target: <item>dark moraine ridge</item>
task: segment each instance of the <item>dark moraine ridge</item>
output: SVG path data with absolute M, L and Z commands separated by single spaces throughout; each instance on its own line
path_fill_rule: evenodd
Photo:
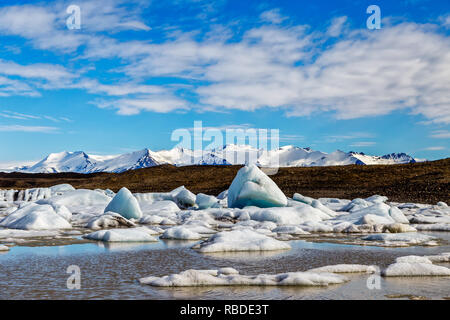
M 450 203 L 450 158 L 441 160 L 411 164 L 362 166 L 357 165 L 322 167 L 302 167 L 280 168 L 277 174 L 270 176 L 286 194 L 291 197 L 295 192 L 316 198 L 323 197 L 334 197 L 351 199 L 359 197 L 365 197 L 375 194 L 387 195 L 391 201 L 427 203 L 434 204 L 438 201 L 444 201 Z M 164 165 L 118 173 L 102 173 L 86 174 L 68 173 L 46 174 L 0 173 L 0 189 L 22 189 L 38 187 L 46 187 L 62 183 L 69 183 L 76 188 L 84 188 L 93 189 L 97 188 L 117 190 L 125 186 L 133 192 L 166 192 L 183 185 L 195 193 L 201 192 L 215 195 L 228 188 L 237 171 L 242 166 L 191 166 L 177 167 L 170 165 Z

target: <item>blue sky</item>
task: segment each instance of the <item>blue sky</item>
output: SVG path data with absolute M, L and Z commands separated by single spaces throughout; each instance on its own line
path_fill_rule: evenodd
M 225 1 L 182 0 L 160 1 L 83 0 L 79 1 L 4 1 L 0 6 L 0 165 L 38 160 L 51 152 L 82 150 L 94 154 L 117 154 L 145 148 L 156 150 L 171 148 L 177 143 L 170 139 L 173 130 L 192 127 L 200 119 L 205 127 L 275 128 L 280 130 L 280 145 L 291 144 L 328 152 L 338 149 L 379 155 L 394 152 L 406 152 L 418 158 L 436 159 L 449 157 L 450 147 L 450 1 L 425 0 L 385 1 Z M 367 7 L 373 4 L 381 7 L 381 30 L 366 29 Z M 68 30 L 66 8 L 72 4 L 79 5 L 81 12 L 81 29 Z

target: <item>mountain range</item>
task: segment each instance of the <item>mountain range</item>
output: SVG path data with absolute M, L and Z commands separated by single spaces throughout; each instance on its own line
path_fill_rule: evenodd
M 6 170 L 11 171 L 33 173 L 46 173 L 69 172 L 85 173 L 104 172 L 118 172 L 167 164 L 178 166 L 193 165 L 228 165 L 248 163 L 250 158 L 260 166 L 272 166 L 276 164 L 281 167 L 322 166 L 348 165 L 353 164 L 363 165 L 411 163 L 418 161 L 405 153 L 394 153 L 381 156 L 374 156 L 356 152 L 345 152 L 338 150 L 331 153 L 327 153 L 310 149 L 291 146 L 283 146 L 278 149 L 266 151 L 261 149 L 255 149 L 248 145 L 225 145 L 221 147 L 207 151 L 194 151 L 189 149 L 176 147 L 170 150 L 153 151 L 149 149 L 145 149 L 125 154 L 108 156 L 90 155 L 82 151 L 53 153 L 33 165 L 13 168 Z

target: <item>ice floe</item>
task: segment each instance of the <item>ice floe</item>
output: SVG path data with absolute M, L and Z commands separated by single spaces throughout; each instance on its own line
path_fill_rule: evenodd
M 282 250 L 286 250 L 291 248 L 288 243 L 274 239 L 270 237 L 254 231 L 250 229 L 245 229 L 241 230 L 225 231 L 217 233 L 207 240 L 194 247 L 196 249 L 200 252 L 206 253 L 215 252 L 224 252 L 247 251 L 261 251 Z
M 85 238 L 90 240 L 94 240 L 108 242 L 154 242 L 159 241 L 153 235 L 158 233 L 151 229 L 144 227 L 136 227 L 138 228 L 120 229 L 113 229 L 96 231 L 83 236 Z
M 42 205 L 34 203 L 30 203 L 25 206 L 11 213 L 0 221 L 0 226 L 7 228 L 14 229 L 34 230 L 57 229 L 68 229 L 73 227 L 65 218 L 63 213 L 58 214 L 52 206 L 46 204 Z M 62 210 L 60 206 L 60 211 Z
M 10 250 L 8 246 L 2 245 L 0 245 L 0 252 L 3 251 L 9 251 Z
M 371 241 L 377 241 L 387 245 L 401 246 L 408 245 L 420 244 L 429 245 L 436 245 L 435 241 L 436 237 L 431 236 L 418 233 L 384 233 L 380 234 L 374 234 L 363 237 L 362 240 Z
M 107 206 L 104 212 L 112 211 L 117 213 L 121 215 L 127 219 L 138 219 L 142 217 L 142 212 L 140 208 L 139 204 L 137 200 L 133 195 L 127 188 L 123 187 L 118 192 Z
M 161 238 L 164 239 L 188 240 L 197 240 L 202 238 L 202 236 L 198 233 L 194 231 L 193 231 L 189 228 L 181 226 L 177 226 L 168 229 L 162 234 Z
M 318 272 L 339 273 L 373 273 L 377 272 L 378 268 L 375 266 L 368 265 L 354 264 L 339 264 L 337 265 L 330 265 L 316 268 L 308 270 L 308 272 Z
M 450 269 L 446 267 L 435 265 L 429 263 L 419 262 L 397 262 L 390 265 L 382 272 L 383 276 L 387 277 L 400 276 L 450 276 Z
M 139 280 L 141 284 L 160 287 L 177 287 L 200 286 L 327 286 L 331 284 L 339 284 L 348 281 L 344 276 L 331 273 L 294 272 L 275 274 L 241 275 L 237 270 L 230 268 L 224 268 L 217 270 L 196 270 L 192 269 L 184 271 L 178 274 L 173 274 L 161 277 L 146 277 Z
M 87 228 L 94 229 L 116 228 L 120 226 L 130 227 L 134 227 L 135 223 L 125 218 L 119 214 L 114 212 L 107 212 L 102 215 L 93 217 L 86 225 Z
M 282 207 L 287 205 L 287 199 L 283 192 L 279 188 L 268 176 L 259 169 L 255 164 L 241 168 L 232 182 L 228 191 L 228 207 L 233 208 L 242 208 L 246 206 L 256 206 L 261 208 L 272 207 Z

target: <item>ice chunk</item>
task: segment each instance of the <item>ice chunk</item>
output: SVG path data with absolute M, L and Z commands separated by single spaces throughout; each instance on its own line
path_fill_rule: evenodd
M 255 206 L 263 208 L 272 207 L 282 207 L 287 205 L 287 198 L 274 182 L 255 165 L 251 164 L 240 169 L 232 182 L 228 191 L 228 207 L 233 208 L 242 208 L 246 206 Z
M 207 252 L 224 252 L 247 251 L 259 251 L 282 250 L 290 249 L 291 248 L 289 244 L 269 237 L 254 231 L 248 229 L 246 230 L 238 230 L 219 232 L 206 241 L 195 247 L 198 251 L 206 253 Z
M 206 209 L 211 207 L 218 203 L 218 200 L 213 196 L 207 195 L 202 193 L 198 193 L 196 197 L 196 204 L 198 205 L 198 209 Z
M 285 234 L 302 235 L 309 234 L 311 233 L 307 232 L 296 226 L 281 226 L 276 228 L 275 228 L 271 231 L 273 232 L 281 234 Z
M 113 229 L 96 231 L 83 236 L 83 237 L 87 239 L 108 242 L 154 242 L 159 241 L 151 235 L 156 233 L 152 230 L 145 227 L 137 227 L 139 228 L 121 229 Z
M 107 212 L 103 214 L 104 215 L 94 217 L 87 223 L 86 227 L 92 229 L 98 229 L 111 228 L 116 228 L 120 226 L 133 227 L 136 225 L 131 221 L 125 218 L 119 214 L 114 212 Z
M 411 255 L 409 256 L 404 256 L 396 258 L 395 262 L 398 263 L 425 263 L 432 264 L 432 261 L 428 258 L 423 256 L 419 256 Z
M 217 199 L 222 200 L 227 198 L 228 196 L 228 189 L 223 191 L 217 196 Z
M 366 236 L 361 239 L 371 241 L 379 241 L 388 244 L 397 244 L 402 245 L 407 244 L 405 245 L 412 244 L 425 244 L 431 241 L 436 239 L 435 237 L 427 235 L 416 233 L 396 233 L 392 234 L 388 233 L 381 234 L 375 234 Z
M 82 206 L 101 205 L 105 205 L 112 199 L 105 195 L 98 192 L 92 190 L 82 189 L 78 189 L 73 191 L 68 191 L 61 195 L 51 197 L 50 199 L 40 200 L 36 203 L 45 204 L 50 204 L 54 206 L 59 205 L 64 205 L 70 209 L 70 206 Z
M 310 197 L 304 196 L 298 193 L 294 193 L 292 200 L 293 198 L 293 200 L 301 202 L 306 204 L 311 205 L 312 203 L 315 199 Z
M 197 196 L 188 190 L 183 186 L 181 186 L 171 192 L 173 200 L 174 200 L 177 205 L 181 208 L 187 208 L 191 207 L 195 205 L 196 197 Z
M 420 231 L 450 231 L 450 224 L 442 223 L 435 223 L 431 224 L 419 224 L 413 225 L 414 228 Z
M 448 252 L 446 253 L 442 253 L 438 255 L 436 255 L 426 256 L 426 258 L 433 262 L 450 262 L 450 253 Z
M 389 197 L 377 195 L 373 195 L 365 199 L 365 201 L 376 203 L 383 203 L 387 201 Z
M 399 233 L 412 232 L 416 232 L 417 230 L 417 229 L 407 224 L 397 223 L 392 223 L 394 224 L 389 224 L 384 226 L 383 228 L 383 232 L 388 231 L 391 233 Z
M 437 207 L 438 206 L 446 208 L 448 207 L 447 203 L 441 201 L 437 203 Z
M 116 195 L 107 206 L 104 212 L 112 211 L 118 213 L 127 219 L 133 219 L 131 218 L 137 219 L 141 218 L 142 214 L 139 204 L 137 200 L 127 188 L 123 187 L 119 191 Z
M 3 251 L 9 251 L 9 247 L 4 245 L 0 245 L 0 252 Z
M 175 213 L 180 211 L 180 208 L 171 200 L 160 200 L 162 201 L 157 201 L 150 203 L 144 202 L 140 202 L 140 206 L 144 216 L 147 215 L 151 215 L 155 214 L 158 215 Z
M 389 210 L 389 214 L 392 219 L 396 222 L 404 224 L 409 224 L 409 221 L 405 216 L 401 210 L 394 206 L 392 206 Z
M 365 265 L 355 264 L 339 264 L 337 265 L 330 265 L 312 269 L 308 270 L 308 272 L 318 272 L 339 273 L 374 273 L 378 270 L 376 266 Z
M 199 233 L 195 232 L 188 228 L 181 226 L 176 226 L 178 227 L 173 227 L 166 230 L 161 237 L 163 239 L 168 239 L 187 240 L 197 240 L 202 238 L 202 237 Z
M 196 270 L 190 269 L 177 274 L 173 274 L 161 277 L 148 277 L 139 279 L 140 283 L 160 287 L 177 287 L 200 286 L 281 286 L 285 285 L 292 286 L 326 286 L 332 284 L 339 284 L 348 281 L 345 277 L 336 274 L 330 273 L 296 272 L 285 273 L 269 275 L 270 274 L 260 274 L 255 276 L 241 275 L 235 270 L 230 268 L 223 268 L 219 270 Z
M 69 191 L 74 191 L 75 189 L 72 185 L 68 184 L 59 184 L 54 186 L 53 186 L 48 189 L 50 189 L 52 194 L 59 195 Z
M 30 204 L 19 209 L 10 214 L 0 221 L 0 226 L 12 229 L 37 230 L 54 229 L 67 229 L 72 228 L 71 224 L 65 219 L 56 213 L 53 207 L 49 205 L 41 205 L 34 203 L 30 203 Z
M 450 269 L 446 267 L 434 265 L 433 264 L 416 262 L 398 262 L 388 266 L 383 272 L 383 275 L 387 277 L 394 276 L 450 276 Z

